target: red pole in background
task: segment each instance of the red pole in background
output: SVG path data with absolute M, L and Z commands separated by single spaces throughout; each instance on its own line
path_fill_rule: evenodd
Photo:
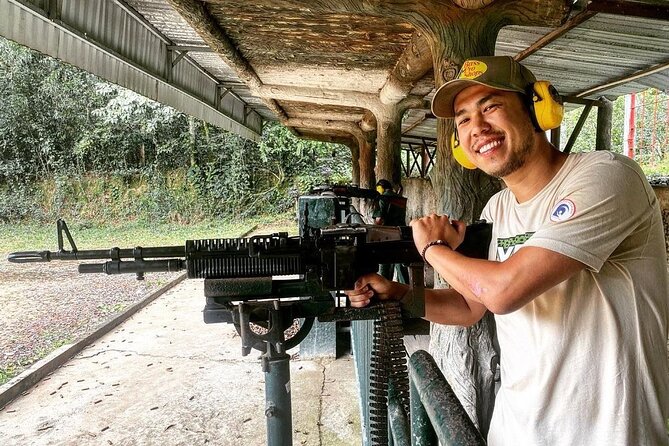
M 654 163 L 656 160 L 656 152 L 655 148 L 656 144 L 656 136 L 657 120 L 658 100 L 659 92 L 655 91 L 654 99 L 653 118 L 653 123 L 651 135 L 651 149 L 652 159 Z
M 632 159 L 634 158 L 635 127 L 635 118 L 636 96 L 634 92 L 625 98 L 625 112 L 624 133 L 625 155 Z

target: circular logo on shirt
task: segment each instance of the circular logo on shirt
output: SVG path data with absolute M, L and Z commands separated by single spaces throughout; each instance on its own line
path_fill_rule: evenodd
M 550 221 L 557 222 L 564 221 L 570 218 L 574 215 L 575 211 L 575 204 L 571 200 L 567 199 L 563 199 L 557 203 L 551 214 Z

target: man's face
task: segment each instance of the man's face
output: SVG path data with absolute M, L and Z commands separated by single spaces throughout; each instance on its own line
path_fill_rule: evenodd
M 534 147 L 534 129 L 519 93 L 504 91 L 481 85 L 475 85 L 465 89 L 456 96 L 454 104 L 456 126 L 460 143 L 473 163 L 483 171 L 493 176 L 504 178 L 524 166 Z

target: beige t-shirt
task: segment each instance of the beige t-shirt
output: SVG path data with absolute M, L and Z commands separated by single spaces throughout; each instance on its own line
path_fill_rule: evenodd
M 507 445 L 669 445 L 665 423 L 669 414 L 669 368 L 667 359 L 668 291 L 663 227 L 657 198 L 637 164 L 625 157 L 607 152 L 570 155 L 557 175 L 532 200 L 519 204 L 509 189 L 501 191 L 490 200 L 481 217 L 494 223 L 489 259 L 502 261 L 524 246 L 540 247 L 566 255 L 583 263 L 588 267 L 513 313 L 495 316 L 501 354 L 501 388 L 497 395 L 488 441 L 490 446 Z

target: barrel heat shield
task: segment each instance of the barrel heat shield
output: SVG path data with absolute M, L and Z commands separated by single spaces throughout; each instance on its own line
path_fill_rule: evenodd
M 296 241 L 286 236 L 273 235 L 248 238 L 222 239 L 190 240 L 186 241 L 187 274 L 189 278 L 219 279 L 239 277 L 263 277 L 283 275 L 304 274 L 304 267 L 299 247 Z

